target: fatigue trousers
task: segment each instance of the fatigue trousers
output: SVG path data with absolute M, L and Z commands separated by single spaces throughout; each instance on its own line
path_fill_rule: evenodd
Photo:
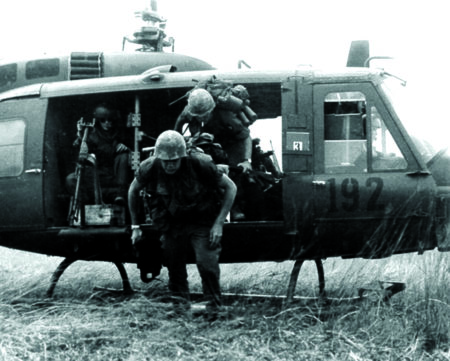
M 127 192 L 130 181 L 130 173 L 128 159 L 130 155 L 127 153 L 121 153 L 116 155 L 112 163 L 112 166 L 108 167 L 101 165 L 97 165 L 97 171 L 100 183 L 102 189 L 103 201 L 111 204 L 116 196 L 124 197 L 125 201 L 127 198 Z M 89 166 L 85 166 L 80 195 L 82 203 L 91 203 L 94 199 L 94 176 L 93 167 Z M 74 194 L 76 189 L 77 179 L 76 173 L 71 173 L 66 178 L 66 186 L 68 191 L 72 194 Z
M 221 306 L 220 275 L 219 257 L 221 250 L 221 246 L 214 249 L 209 246 L 210 227 L 189 224 L 180 226 L 165 233 L 162 238 L 162 246 L 164 253 L 165 264 L 169 272 L 169 288 L 175 296 L 182 298 L 186 302 L 190 301 L 188 278 L 186 267 L 187 259 L 191 246 L 194 252 L 197 266 L 202 282 L 203 294 L 208 302 L 207 307 L 212 308 Z

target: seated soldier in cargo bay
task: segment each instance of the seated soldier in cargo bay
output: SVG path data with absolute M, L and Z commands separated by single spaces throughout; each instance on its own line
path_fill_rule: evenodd
M 129 162 L 129 148 L 125 145 L 118 127 L 119 118 L 118 112 L 105 102 L 94 107 L 92 123 L 85 123 L 82 118 L 77 125 L 77 137 L 72 145 L 79 153 L 78 163 L 83 163 L 77 167 L 77 171 L 68 175 L 66 179 L 66 185 L 71 194 L 75 194 L 78 181 L 80 189 L 79 198 L 80 203 L 88 204 L 94 202 L 98 204 L 104 202 L 109 204 L 126 205 L 128 187 L 131 181 Z M 80 166 L 83 167 L 83 176 L 80 175 Z

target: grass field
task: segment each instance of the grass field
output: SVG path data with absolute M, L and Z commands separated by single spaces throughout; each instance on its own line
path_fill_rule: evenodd
M 163 270 L 159 280 L 147 285 L 140 282 L 136 265 L 125 265 L 134 289 L 140 291 L 131 296 L 113 295 L 94 290 L 95 286 L 121 288 L 120 275 L 112 264 L 102 263 L 78 262 L 68 268 L 57 285 L 53 299 L 47 299 L 45 295 L 52 273 L 62 259 L 0 248 L 0 360 L 284 360 L 450 360 L 450 253 L 427 252 L 423 255 L 401 255 L 379 260 L 351 260 L 329 259 L 324 262 L 327 295 L 333 300 L 327 303 L 313 299 L 319 290 L 314 262 L 308 262 L 302 267 L 295 295 L 311 297 L 295 302 L 289 308 L 270 301 L 254 303 L 240 301 L 232 303 L 223 314 L 223 319 L 211 322 L 201 314 L 174 316 L 170 305 L 161 301 L 166 292 L 167 270 Z M 226 292 L 285 295 L 293 262 L 222 265 L 222 290 Z M 379 293 L 373 292 L 363 301 L 350 301 L 346 298 L 356 296 L 358 288 L 375 285 L 378 280 L 406 282 L 406 290 L 392 297 L 391 302 L 383 302 Z M 195 266 L 189 266 L 191 291 L 201 291 L 201 284 Z

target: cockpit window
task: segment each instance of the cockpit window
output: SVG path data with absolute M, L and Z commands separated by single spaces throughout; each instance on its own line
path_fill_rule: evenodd
M 367 149 L 367 143 L 364 118 L 365 113 L 366 101 L 365 96 L 359 92 L 341 92 L 337 93 L 329 93 L 326 97 L 324 103 L 324 127 L 325 173 L 344 173 L 355 168 L 355 162 L 360 155 Z M 367 169 L 367 163 L 360 165 Z
M 375 106 L 370 107 L 371 129 L 371 137 L 372 151 L 371 162 L 373 170 L 382 170 L 405 169 L 407 165 L 406 161 L 403 156 L 393 138 L 379 112 Z
M 325 173 L 367 172 L 405 169 L 407 165 L 406 161 L 385 124 L 377 108 L 373 105 L 368 108 L 366 97 L 361 92 L 342 92 L 338 93 L 331 93 L 326 96 L 324 103 L 324 127 Z
M 0 122 L 0 159 L 3 159 L 0 163 L 0 177 L 17 176 L 21 174 L 23 170 L 24 158 L 25 123 L 21 120 L 12 120 Z

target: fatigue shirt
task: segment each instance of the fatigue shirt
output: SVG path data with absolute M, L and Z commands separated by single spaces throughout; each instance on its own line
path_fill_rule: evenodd
M 145 185 L 147 191 L 151 196 L 151 216 L 157 227 L 163 230 L 168 227 L 184 224 L 195 224 L 212 226 L 220 209 L 220 191 L 219 182 L 222 176 L 209 156 L 201 153 L 193 153 L 182 159 L 180 167 L 176 173 L 172 175 L 166 174 L 159 159 L 151 157 L 144 161 L 141 165 L 136 176 L 138 182 Z

